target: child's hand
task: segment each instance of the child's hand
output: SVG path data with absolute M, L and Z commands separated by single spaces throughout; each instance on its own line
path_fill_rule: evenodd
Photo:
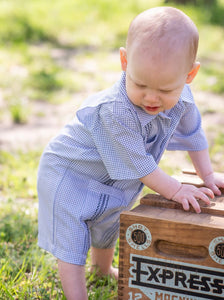
M 213 191 L 206 187 L 204 187 L 198 188 L 192 185 L 186 184 L 182 184 L 180 188 L 176 194 L 172 197 L 172 200 L 182 204 L 184 210 L 189 210 L 191 204 L 194 209 L 197 213 L 201 212 L 200 206 L 197 200 L 201 200 L 205 202 L 208 205 L 210 205 L 210 201 L 208 197 L 213 198 L 214 198 L 214 196 Z
M 211 173 L 205 177 L 204 182 L 206 186 L 207 187 L 212 190 L 215 195 L 221 195 L 221 190 L 220 192 L 219 188 L 224 188 L 224 174 L 220 173 Z

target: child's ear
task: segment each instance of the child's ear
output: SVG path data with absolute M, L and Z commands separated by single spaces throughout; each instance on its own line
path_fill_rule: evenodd
M 197 74 L 200 67 L 200 62 L 195 62 L 193 65 L 193 66 L 190 72 L 188 73 L 186 81 L 187 84 L 190 84 L 193 80 Z
M 120 57 L 121 67 L 123 71 L 126 71 L 127 65 L 127 53 L 125 48 L 121 47 L 120 50 Z

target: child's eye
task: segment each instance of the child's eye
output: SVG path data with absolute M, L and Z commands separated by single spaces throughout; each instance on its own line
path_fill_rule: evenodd
M 160 90 L 161 93 L 167 94 L 172 93 L 173 90 Z
M 136 86 L 140 88 L 146 88 L 146 86 L 142 84 L 135 83 Z

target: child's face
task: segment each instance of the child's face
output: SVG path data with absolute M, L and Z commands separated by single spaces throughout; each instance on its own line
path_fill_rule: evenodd
M 122 69 L 126 71 L 126 88 L 128 96 L 132 103 L 141 108 L 147 113 L 151 115 L 155 115 L 166 110 L 170 109 L 175 106 L 179 99 L 188 75 L 185 64 L 181 60 L 176 57 L 167 62 L 166 58 L 158 60 L 156 56 L 150 55 L 139 55 L 139 52 L 138 55 L 134 54 L 129 57 L 126 68 Z

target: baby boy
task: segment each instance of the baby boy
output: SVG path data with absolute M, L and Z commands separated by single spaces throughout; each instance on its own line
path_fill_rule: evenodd
M 200 213 L 199 199 L 209 204 L 212 197 L 220 194 L 219 188 L 224 186 L 224 178 L 213 172 L 208 152 L 208 145 L 201 124 L 201 118 L 193 98 L 189 85 L 197 74 L 200 64 L 196 60 L 198 41 L 198 32 L 192 20 L 178 9 L 167 7 L 158 7 L 143 12 L 132 21 L 128 32 L 126 48 L 120 48 L 120 56 L 122 71 L 121 79 L 110 88 L 89 97 L 78 110 L 74 119 L 62 129 L 58 136 L 51 140 L 41 158 L 38 175 L 39 217 L 39 246 L 52 253 L 58 260 L 59 273 L 67 300 L 87 300 L 87 293 L 85 279 L 85 267 L 87 252 L 91 248 L 92 267 L 96 265 L 101 274 L 111 274 L 117 278 L 118 272 L 112 265 L 114 249 L 118 237 L 120 212 L 131 209 L 144 185 L 167 198 L 180 203 L 186 211 L 191 205 L 196 212 Z M 165 173 L 157 166 L 165 149 L 170 150 L 184 150 L 188 152 L 197 173 L 204 182 L 206 187 L 199 188 L 179 182 Z

